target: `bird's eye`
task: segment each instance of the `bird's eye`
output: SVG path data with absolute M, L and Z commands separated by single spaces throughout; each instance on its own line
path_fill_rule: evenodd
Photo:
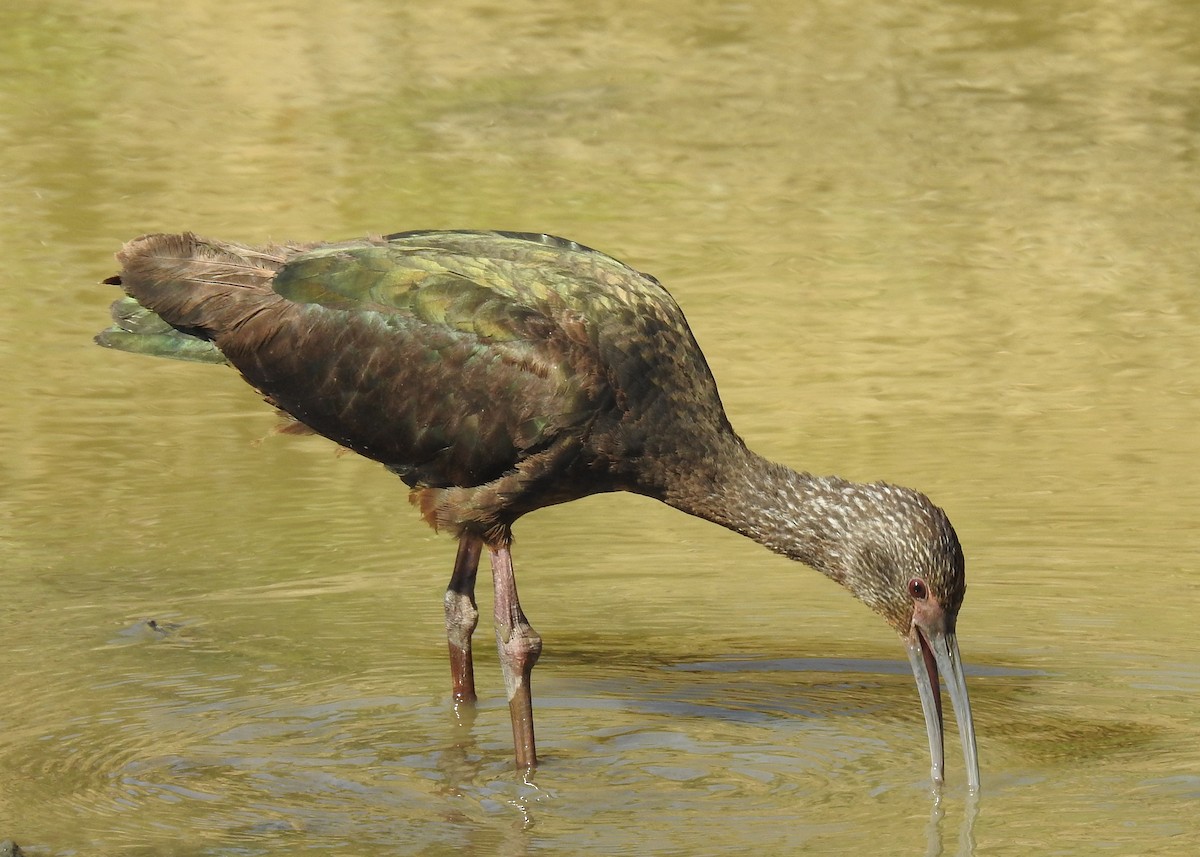
M 923 601 L 928 597 L 928 587 L 924 580 L 919 578 L 915 578 L 909 581 L 908 588 L 909 594 L 914 600 Z

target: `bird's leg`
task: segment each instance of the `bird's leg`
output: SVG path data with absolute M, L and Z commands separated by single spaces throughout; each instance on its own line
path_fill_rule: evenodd
M 529 770 L 537 765 L 534 737 L 530 675 L 543 647 L 541 638 L 528 623 L 519 603 L 510 552 L 507 547 L 491 549 L 497 643 L 509 702 L 513 729 L 516 761 L 518 768 Z
M 482 548 L 482 541 L 476 536 L 464 533 L 460 540 L 452 577 L 444 598 L 446 629 L 452 678 L 453 695 L 456 703 L 472 703 L 476 700 L 471 643 L 471 637 L 477 625 L 479 614 L 474 595 L 477 570 Z

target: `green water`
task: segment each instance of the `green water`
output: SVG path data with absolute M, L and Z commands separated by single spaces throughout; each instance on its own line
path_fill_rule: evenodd
M 0 831 L 34 855 L 847 854 L 1194 854 L 1200 846 L 1198 483 L 1200 396 L 1200 11 L 1191 2 L 746 2 L 266 3 L 16 2 L 0 10 L 0 572 Z M 831 582 L 734 535 L 641 498 L 609 495 L 543 511 L 520 522 L 515 554 L 524 608 L 546 643 L 533 679 L 542 767 L 527 783 L 511 770 L 508 713 L 485 622 L 476 659 L 482 703 L 472 721 L 452 716 L 441 609 L 455 546 L 420 523 L 397 479 L 319 439 L 274 435 L 274 416 L 231 371 L 101 351 L 89 339 L 106 322 L 113 251 L 140 232 L 187 229 L 240 241 L 332 239 L 430 226 L 551 231 L 603 250 L 661 278 L 683 306 L 711 363 L 733 423 L 757 451 L 801 468 L 918 486 L 948 510 L 967 549 L 969 592 L 958 624 L 980 743 L 983 795 L 969 802 L 953 742 L 944 799 L 932 802 L 920 705 L 895 633 Z

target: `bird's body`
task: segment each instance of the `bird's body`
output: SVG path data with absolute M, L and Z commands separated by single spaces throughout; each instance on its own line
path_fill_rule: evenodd
M 468 529 L 499 543 L 516 517 L 535 508 L 604 491 L 627 490 L 667 499 L 672 485 L 671 463 L 687 468 L 717 451 L 678 444 L 677 438 L 693 436 L 741 448 L 720 406 L 714 379 L 678 307 L 657 282 L 598 252 L 553 237 L 460 233 L 425 233 L 328 245 L 251 249 L 184 236 L 152 236 L 154 254 L 127 253 L 123 283 L 200 280 L 205 287 L 174 290 L 157 299 L 135 293 L 146 307 L 207 338 L 270 402 L 320 434 L 387 466 L 417 492 L 430 522 L 457 533 Z M 689 387 L 681 390 L 675 378 L 688 378 Z
M 118 282 L 131 298 L 113 305 L 117 324 L 97 338 L 105 346 L 175 357 L 231 363 L 267 400 L 310 429 L 388 467 L 407 483 L 427 522 L 460 538 L 459 556 L 445 604 L 456 698 L 474 698 L 469 640 L 477 619 L 473 596 L 476 564 L 484 547 L 490 551 L 497 590 L 497 633 L 513 714 L 519 764 L 535 764 L 528 677 L 541 645 L 517 603 L 509 551 L 512 523 L 531 510 L 601 492 L 621 490 L 647 495 L 749 536 L 772 550 L 807 563 L 843 584 L 908 637 L 914 671 L 921 652 L 937 689 L 937 664 L 915 628 L 923 604 L 934 602 L 949 661 L 957 662 L 953 623 L 965 589 L 961 549 L 945 514 L 918 492 L 881 483 L 863 484 L 791 471 L 750 452 L 727 420 L 710 369 L 678 306 L 658 281 L 592 249 L 551 236 L 492 232 L 415 232 L 330 244 L 251 247 L 184 235 L 148 235 L 125 246 Z M 935 779 L 940 779 L 940 701 L 937 736 L 929 732 Z M 918 580 L 932 592 L 919 600 L 910 589 Z M 921 691 L 928 722 L 934 701 Z M 967 765 L 975 765 L 972 732 Z

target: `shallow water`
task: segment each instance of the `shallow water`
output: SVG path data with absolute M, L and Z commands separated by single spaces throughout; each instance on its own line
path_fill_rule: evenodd
M 1189 2 L 646 3 L 348 4 L 195 2 L 164 15 L 154 3 L 9 3 L 0 32 L 0 314 L 4 392 L 0 423 L 0 652 L 0 832 L 35 854 L 717 854 L 721 853 L 1188 854 L 1200 847 L 1200 651 L 1195 630 L 1200 388 L 1200 205 L 1200 12 Z M 106 353 L 89 342 L 106 317 L 113 250 L 141 231 L 188 229 L 240 240 L 335 238 L 441 225 L 553 231 L 609 252 L 663 279 L 689 315 L 737 429 L 760 453 L 819 472 L 915 485 L 948 509 L 967 550 L 969 589 L 959 628 L 979 738 L 984 792 L 968 801 L 952 731 L 944 798 L 932 800 L 920 706 L 895 634 L 832 583 L 735 536 L 639 497 L 600 497 L 537 513 L 519 525 L 516 559 L 524 607 L 547 645 L 533 678 L 543 767 L 527 782 L 510 770 L 511 735 L 494 653 L 481 626 L 478 712 L 452 712 L 440 606 L 455 547 L 420 524 L 395 478 L 319 439 L 273 435 L 274 417 L 229 370 Z

